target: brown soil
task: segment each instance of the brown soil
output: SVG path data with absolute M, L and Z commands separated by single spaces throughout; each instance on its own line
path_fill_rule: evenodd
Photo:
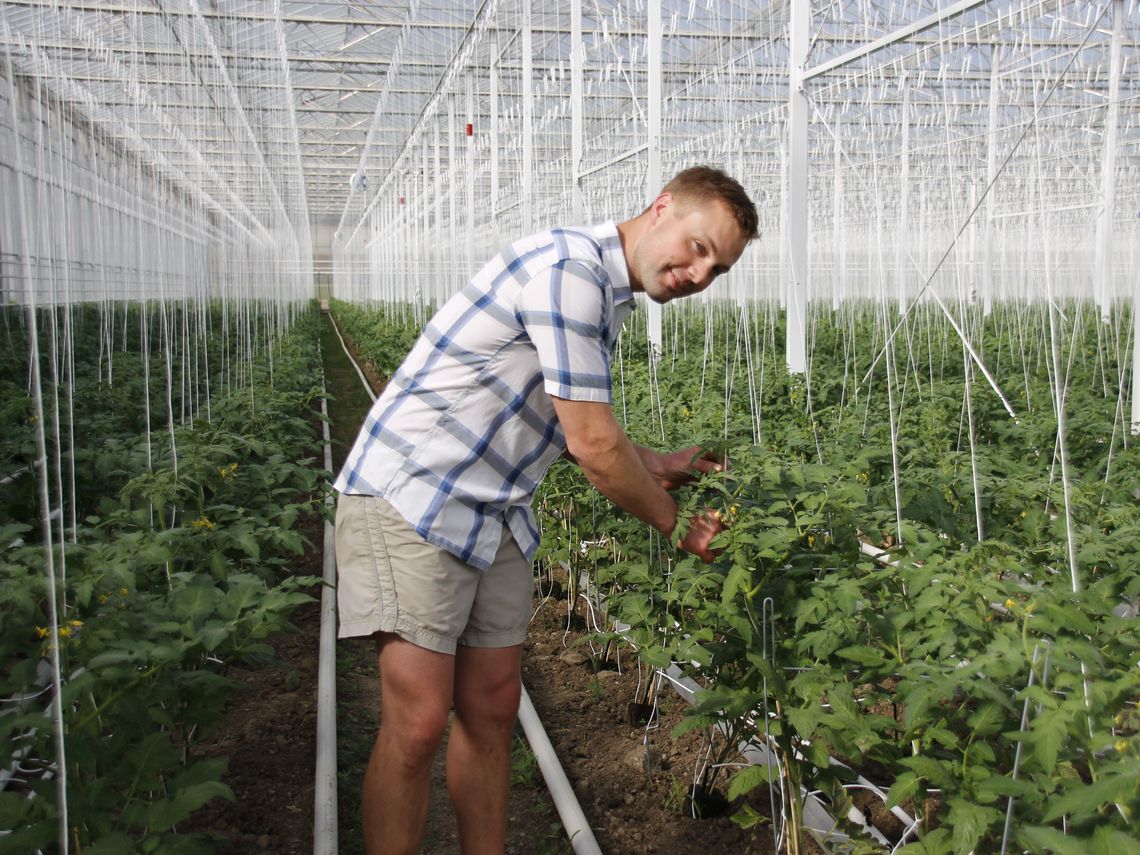
M 312 850 L 319 619 L 319 601 L 300 606 L 291 618 L 297 631 L 271 638 L 278 662 L 270 666 L 253 669 L 235 666 L 227 675 L 242 684 L 230 702 L 226 719 L 196 746 L 201 757 L 225 756 L 230 759 L 224 780 L 236 794 L 233 802 L 213 799 L 193 816 L 185 831 L 209 831 L 218 838 L 217 855 L 243 855 L 265 851 L 277 855 L 308 855 Z M 311 516 L 298 522 L 311 545 L 294 564 L 296 574 L 321 576 L 323 521 Z M 319 585 L 307 592 L 319 600 Z
M 708 745 L 704 731 L 691 731 L 674 738 L 671 731 L 683 718 L 687 704 L 666 684 L 657 695 L 657 716 L 651 723 L 631 725 L 629 704 L 644 695 L 648 670 L 639 668 L 627 648 L 603 661 L 600 650 L 577 644 L 582 635 L 583 617 L 576 613 L 569 616 L 565 600 L 538 600 L 526 647 L 523 679 L 603 852 L 613 855 L 647 855 L 651 853 L 771 853 L 775 851 L 770 823 L 745 830 L 730 819 L 740 805 L 730 805 L 720 815 L 695 820 L 686 797 Z M 770 814 L 766 791 L 752 793 L 747 802 L 765 817 Z M 730 770 L 723 770 L 713 788 L 723 795 Z M 809 841 L 805 853 L 821 852 Z M 578 663 L 576 654 L 586 654 L 586 661 Z

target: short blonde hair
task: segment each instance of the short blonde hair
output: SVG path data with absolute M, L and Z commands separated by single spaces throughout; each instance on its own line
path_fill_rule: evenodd
M 720 169 L 703 165 L 698 165 L 684 169 L 678 173 L 663 187 L 661 192 L 668 192 L 683 202 L 705 202 L 715 199 L 722 201 L 730 210 L 746 240 L 751 241 L 759 236 L 757 210 L 741 184 Z

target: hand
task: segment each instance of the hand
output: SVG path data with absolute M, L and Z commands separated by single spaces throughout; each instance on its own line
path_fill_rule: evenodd
M 710 563 L 723 552 L 723 549 L 710 549 L 709 545 L 714 538 L 726 528 L 714 511 L 706 509 L 704 512 L 693 516 L 684 537 L 678 540 L 677 546 L 684 551 L 697 556 L 706 563 Z
M 704 451 L 698 444 L 668 454 L 654 453 L 656 459 L 650 471 L 665 490 L 674 490 L 693 480 L 701 474 L 723 471 L 727 468 L 727 457 L 718 458 L 714 452 Z

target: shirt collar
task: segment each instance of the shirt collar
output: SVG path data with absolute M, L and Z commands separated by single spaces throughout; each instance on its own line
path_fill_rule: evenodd
M 613 220 L 592 227 L 592 232 L 602 249 L 602 263 L 609 276 L 614 305 L 634 301 L 634 297 L 630 284 L 629 273 L 616 224 Z

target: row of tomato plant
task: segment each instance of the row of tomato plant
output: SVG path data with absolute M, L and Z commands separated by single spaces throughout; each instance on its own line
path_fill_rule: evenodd
M 684 555 L 600 498 L 566 460 L 555 463 L 536 501 L 544 527 L 539 567 L 590 572 L 604 592 L 608 616 L 630 627 L 622 633 L 652 665 L 677 663 L 708 689 L 685 725 L 727 734 L 704 783 L 732 764 L 742 740 L 768 741 L 780 751 L 781 765 L 739 770 L 727 785 L 729 796 L 743 795 L 778 774 L 784 793 L 820 792 L 842 824 L 856 771 L 864 772 L 921 821 L 906 842 L 906 852 L 998 851 L 1009 828 L 1011 846 L 1034 852 L 1083 853 L 1135 848 L 1140 801 L 1140 635 L 1134 615 L 1140 600 L 1140 458 L 1125 421 L 1130 307 L 1118 307 L 1115 324 L 1103 324 L 1092 307 L 1008 304 L 988 316 L 968 312 L 964 326 L 992 387 L 942 313 L 921 307 L 903 320 L 872 304 L 813 311 L 809 324 L 811 364 L 806 376 L 789 376 L 784 367 L 782 315 L 775 306 L 668 306 L 662 352 L 654 366 L 636 314 L 614 355 L 615 410 L 635 440 L 652 447 L 705 446 L 727 455 L 729 468 L 682 491 L 686 511 L 714 506 L 728 524 L 713 565 Z M 409 333 L 390 338 L 392 324 L 415 326 L 411 310 L 350 308 L 359 352 L 375 344 L 393 367 Z M 1057 398 L 1065 415 L 1066 495 L 1058 439 Z M 800 831 L 794 796 L 786 844 L 794 850 Z M 854 848 L 876 848 L 858 829 L 849 826 Z M 744 807 L 739 822 L 761 821 Z
M 1012 800 L 1011 844 L 1027 851 L 1085 852 L 1135 848 L 1140 797 L 1140 636 L 1135 618 L 1140 589 L 1135 555 L 1140 554 L 1140 450 L 1120 418 L 1128 313 L 1113 328 L 1100 324 L 1093 309 L 1068 306 L 1057 360 L 1048 339 L 1048 307 L 1008 306 L 990 318 L 974 317 L 971 337 L 1017 419 L 979 376 L 972 383 L 966 408 L 966 356 L 957 335 L 938 315 L 917 313 L 900 327 L 893 354 L 883 344 L 893 323 L 874 306 L 814 316 L 810 382 L 782 372 L 780 318 L 728 310 L 705 319 L 689 317 L 685 344 L 668 340 L 653 382 L 636 340 L 625 342 L 625 419 L 635 437 L 648 444 L 676 446 L 697 440 L 726 452 L 730 467 L 687 491 L 688 511 L 712 504 L 728 522 L 719 559 L 709 567 L 651 540 L 592 499 L 548 527 L 550 556 L 584 555 L 564 540 L 569 518 L 605 556 L 588 555 L 608 593 L 610 615 L 627 624 L 644 657 L 659 665 L 677 661 L 709 688 L 687 726 L 719 726 L 728 734 L 723 759 L 731 759 L 739 740 L 765 734 L 781 751 L 785 791 L 822 790 L 838 818 L 847 817 L 854 768 L 890 785 L 889 801 L 904 804 L 923 820 L 907 851 L 948 852 L 994 851 L 1001 847 Z M 1070 485 L 1067 509 L 1058 455 L 1054 368 L 1063 367 Z M 765 784 L 774 770 L 757 767 L 736 774 L 728 789 L 733 796 Z M 573 493 L 574 472 L 552 480 L 544 503 Z M 867 556 L 865 544 L 884 552 L 889 566 Z M 743 340 L 754 347 L 748 360 L 734 344 Z
M 311 406 L 321 391 L 315 308 L 281 325 L 278 306 L 147 306 L 134 304 L 43 310 L 36 317 L 41 345 L 64 323 L 70 348 L 67 373 L 49 364 L 61 351 L 40 350 L 49 456 L 45 479 L 75 487 L 49 493 L 57 518 L 51 544 L 42 541 L 35 458 L 35 411 L 29 398 L 28 315 L 7 313 L 0 363 L 4 397 L 4 474 L 14 475 L 0 487 L 0 586 L 6 592 L 0 607 L 0 768 L 14 772 L 0 796 L 0 840 L 15 851 L 51 850 L 58 841 L 63 808 L 73 852 L 209 852 L 209 836 L 179 833 L 179 825 L 210 798 L 231 796 L 222 780 L 226 759 L 197 757 L 195 743 L 218 720 L 236 683 L 227 675 L 232 666 L 270 661 L 269 635 L 287 628 L 291 610 L 311 597 L 303 590 L 317 580 L 292 574 L 290 564 L 306 543 L 295 525 L 301 515 L 322 514 L 328 475 L 312 463 L 319 421 Z M 185 311 L 205 323 L 202 350 L 161 347 L 162 324 L 179 324 Z M 64 766 L 55 742 L 50 674 L 54 652 L 59 655 Z M 49 551 L 56 569 L 58 625 L 51 626 L 46 563 Z M 276 332 L 260 341 L 242 332 L 252 319 Z M 64 773 L 67 804 L 60 804 L 56 782 Z M 119 337 L 108 349 L 108 317 Z M 240 364 L 241 383 L 223 373 Z

